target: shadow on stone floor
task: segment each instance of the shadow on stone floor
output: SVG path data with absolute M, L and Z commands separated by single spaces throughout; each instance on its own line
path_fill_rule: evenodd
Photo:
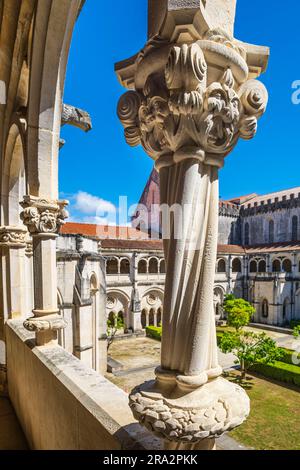
M 17 418 L 12 406 L 8 398 L 0 396 L 0 450 L 29 450 L 29 448 L 24 435 Z

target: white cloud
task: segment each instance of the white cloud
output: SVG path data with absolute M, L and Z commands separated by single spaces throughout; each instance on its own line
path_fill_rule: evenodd
M 103 219 L 100 215 L 107 213 L 110 214 L 114 214 L 117 210 L 115 206 L 110 202 L 82 191 L 79 191 L 74 197 L 75 202 L 74 209 L 78 211 L 82 214 L 85 214 L 90 216 L 94 213 L 93 218 Z

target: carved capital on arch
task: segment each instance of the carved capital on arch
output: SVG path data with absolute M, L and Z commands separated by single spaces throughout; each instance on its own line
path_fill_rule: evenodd
M 242 47 L 233 47 L 230 41 L 222 40 L 222 36 L 211 35 L 191 44 L 169 45 L 167 54 L 165 44 L 156 43 L 149 48 L 145 48 L 143 53 L 138 56 L 136 67 L 135 91 L 129 91 L 121 97 L 118 106 L 118 116 L 125 129 L 125 137 L 128 144 L 134 146 L 141 144 L 147 153 L 155 160 L 162 156 L 187 148 L 203 151 L 208 158 L 206 163 L 222 166 L 224 157 L 233 149 L 239 138 L 249 139 L 255 136 L 258 118 L 265 112 L 268 100 L 268 94 L 264 85 L 256 80 L 249 79 L 249 70 Z M 154 56 L 160 53 L 160 70 L 154 63 Z
M 59 232 L 61 226 L 65 224 L 65 220 L 68 216 L 68 212 L 66 210 L 66 206 L 68 205 L 68 201 L 52 201 L 25 195 L 23 202 L 21 204 L 23 211 L 21 214 L 21 218 L 31 234 L 39 234 L 37 233 L 46 234 L 55 234 Z

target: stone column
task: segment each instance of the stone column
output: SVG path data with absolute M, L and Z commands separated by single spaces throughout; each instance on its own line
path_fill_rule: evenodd
M 28 228 L 32 236 L 33 244 L 34 297 L 34 304 L 33 317 L 26 320 L 24 323 L 25 328 L 36 333 L 37 346 L 41 346 L 57 340 L 57 331 L 66 327 L 66 323 L 61 316 L 57 304 L 57 279 L 56 256 L 56 240 L 60 227 L 63 223 L 67 215 L 65 208 L 67 201 L 50 201 L 31 196 L 25 196 L 21 204 L 24 210 L 21 214 L 22 221 Z
M 134 253 L 131 260 L 131 278 L 133 286 L 131 297 L 129 317 L 130 319 L 130 327 L 136 332 L 142 331 L 141 316 L 141 302 L 139 294 L 137 275 L 138 271 L 138 258 L 137 253 Z
M 3 297 L 4 301 L 3 310 L 4 317 L 11 318 L 24 317 L 26 313 L 26 309 L 27 305 L 26 300 L 26 284 L 25 261 L 25 250 L 27 243 L 27 238 L 28 232 L 26 228 L 22 226 L 5 226 L 0 228 L 0 251 L 1 249 L 3 276 Z
M 249 139 L 255 136 L 258 118 L 265 112 L 268 96 L 263 84 L 254 80 L 266 65 L 268 49 L 248 45 L 235 40 L 232 35 L 235 1 L 218 0 L 218 16 L 212 6 L 214 1 L 208 0 L 197 9 L 193 0 L 174 4 L 174 0 L 166 2 L 166 15 L 158 35 L 150 39 L 142 51 L 134 58 L 116 66 L 120 81 L 131 90 L 121 97 L 118 107 L 118 115 L 125 129 L 125 137 L 129 145 L 142 145 L 149 156 L 155 160 L 156 167 L 160 174 L 161 204 L 181 208 L 181 215 L 167 218 L 171 228 L 169 238 L 164 240 L 164 249 L 167 268 L 164 305 L 161 365 L 156 371 L 156 380 L 139 386 L 130 395 L 130 404 L 135 418 L 158 436 L 167 440 L 166 449 L 213 449 L 215 438 L 241 424 L 248 416 L 250 409 L 248 396 L 243 389 L 223 379 L 218 359 L 213 302 L 213 292 L 217 252 L 219 192 L 218 171 L 240 138 Z

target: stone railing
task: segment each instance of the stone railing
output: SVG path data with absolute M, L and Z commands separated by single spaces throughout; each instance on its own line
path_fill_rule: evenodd
M 127 394 L 100 375 L 87 367 L 83 363 L 60 347 L 54 346 L 35 347 L 34 335 L 26 330 L 20 321 L 10 320 L 7 324 L 6 329 L 8 360 L 8 389 L 10 398 L 31 449 L 42 450 L 81 450 L 159 449 L 161 445 L 160 441 L 141 427 L 133 418 L 128 405 L 128 398 Z

